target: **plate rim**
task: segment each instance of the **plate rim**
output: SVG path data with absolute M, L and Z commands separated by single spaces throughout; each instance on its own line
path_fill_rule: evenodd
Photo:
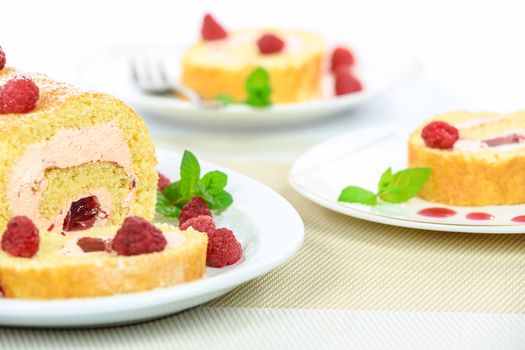
M 201 279 L 180 285 L 146 291 L 100 297 L 48 300 L 0 298 L 0 325 L 5 326 L 68 327 L 66 326 L 80 327 L 134 322 L 142 318 L 126 317 L 116 322 L 92 321 L 96 317 L 100 318 L 109 315 L 128 313 L 139 310 L 179 303 L 232 289 L 276 268 L 289 260 L 299 251 L 304 241 L 304 224 L 297 210 L 280 194 L 268 186 L 261 182 L 230 168 L 199 158 L 202 167 L 222 170 L 250 185 L 257 184 L 259 188 L 270 194 L 289 210 L 286 222 L 294 229 L 286 231 L 292 233 L 289 245 L 277 251 L 277 255 L 255 261 L 248 265 L 236 268 L 219 275 Z M 172 150 L 157 147 L 157 154 L 165 152 L 180 158 L 181 154 Z M 72 321 L 84 317 L 89 318 L 84 322 Z M 65 318 L 63 322 L 55 322 L 60 318 Z M 257 236 L 259 240 L 262 235 L 260 231 Z M 138 300 L 140 305 L 132 305 Z M 46 325 L 46 320 L 52 322 Z M 156 317 L 165 316 L 160 314 Z
M 360 132 L 364 132 L 368 130 L 393 130 L 395 133 L 405 129 L 390 123 L 385 124 L 369 126 L 359 128 L 335 135 L 312 146 L 302 153 L 293 163 L 287 176 L 288 182 L 296 191 L 306 198 L 315 203 L 336 212 L 363 220 L 393 226 L 434 231 L 465 233 L 490 234 L 525 234 L 525 225 L 513 224 L 515 225 L 464 225 L 456 224 L 436 223 L 397 218 L 378 214 L 371 213 L 327 199 L 303 186 L 295 179 L 295 169 L 297 165 L 313 151 L 333 142 L 334 140 L 353 133 Z
M 114 91 L 112 93 L 137 108 L 148 109 L 160 117 L 174 121 L 178 120 L 197 123 L 208 122 L 214 123 L 214 118 L 202 116 L 211 113 L 220 117 L 217 122 L 230 122 L 234 121 L 243 124 L 239 126 L 273 126 L 297 123 L 328 118 L 333 115 L 357 106 L 394 87 L 404 81 L 413 80 L 421 73 L 422 65 L 419 58 L 412 54 L 408 53 L 402 56 L 402 61 L 396 69 L 394 76 L 373 88 L 366 88 L 360 92 L 339 96 L 326 96 L 319 99 L 294 103 L 275 104 L 263 110 L 242 105 L 234 105 L 218 110 L 206 110 L 193 105 L 192 103 L 181 100 L 164 98 L 156 96 L 144 96 L 139 93 L 118 93 Z M 118 50 L 136 51 L 146 47 L 163 48 L 168 47 L 180 49 L 175 43 L 161 42 L 143 42 L 138 41 L 124 44 L 106 45 L 91 49 L 82 56 L 77 63 L 76 69 L 77 75 L 84 86 L 93 89 L 101 89 L 87 76 L 86 71 L 94 56 Z M 166 110 L 164 113 L 153 112 L 152 105 L 157 107 L 162 104 Z M 238 120 L 239 116 L 246 116 L 247 118 Z M 173 115 L 177 113 L 177 118 Z M 284 114 L 288 118 L 283 118 Z

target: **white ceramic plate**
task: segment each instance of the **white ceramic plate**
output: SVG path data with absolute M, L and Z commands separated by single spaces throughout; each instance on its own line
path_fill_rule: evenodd
M 333 97 L 332 79 L 327 74 L 324 84 L 324 98 L 310 102 L 283 104 L 279 104 L 263 109 L 252 108 L 245 105 L 231 105 L 226 108 L 213 110 L 200 108 L 184 100 L 174 98 L 145 95 L 135 88 L 132 81 L 129 65 L 130 59 L 137 55 L 151 57 L 163 63 L 172 79 L 178 80 L 179 74 L 180 58 L 184 48 L 166 44 L 146 45 L 133 45 L 108 47 L 91 52 L 80 61 L 79 66 L 80 77 L 87 87 L 108 92 L 121 98 L 135 107 L 167 119 L 205 125 L 220 125 L 226 127 L 248 127 L 275 126 L 328 117 L 339 112 L 356 107 L 401 81 L 415 76 L 419 70 L 419 64 L 416 59 L 393 49 L 362 46 L 355 48 L 359 60 L 355 73 L 363 81 L 364 91 L 339 97 Z
M 525 233 L 525 225 L 513 222 L 514 217 L 525 215 L 525 205 L 470 207 L 457 207 L 428 202 L 417 198 L 412 199 L 402 204 L 381 203 L 373 207 L 364 205 L 343 203 L 336 201 L 343 188 L 350 185 L 360 186 L 375 191 L 381 174 L 391 165 L 394 171 L 406 168 L 406 145 L 410 129 L 381 126 L 348 132 L 315 146 L 302 155 L 294 164 L 289 175 L 289 181 L 296 190 L 309 199 L 325 207 L 344 214 L 369 221 L 398 226 L 422 229 L 459 232 L 486 233 Z M 417 213 L 424 208 L 449 208 L 457 214 L 444 218 L 430 218 Z M 490 220 L 467 220 L 466 215 L 474 212 L 490 213 L 494 218 Z
M 232 228 L 243 247 L 243 259 L 237 264 L 221 269 L 208 268 L 206 272 L 207 278 L 174 287 L 158 289 L 146 292 L 107 297 L 51 301 L 41 301 L 0 299 L 0 325 L 11 326 L 44 327 L 65 327 L 102 326 L 136 322 L 168 315 L 206 302 L 224 294 L 237 286 L 277 267 L 295 254 L 303 242 L 304 232 L 303 224 L 298 214 L 286 200 L 272 190 L 258 182 L 233 171 L 201 160 L 203 171 L 219 169 L 227 173 L 229 177 L 228 189 L 233 196 L 235 201 L 231 208 L 216 217 L 217 225 Z M 160 164 L 160 171 L 176 180 L 181 157 L 176 153 L 160 150 L 157 153 Z

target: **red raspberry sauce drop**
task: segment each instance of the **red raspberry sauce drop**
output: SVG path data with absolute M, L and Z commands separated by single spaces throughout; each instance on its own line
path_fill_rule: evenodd
M 456 211 L 446 208 L 435 207 L 433 208 L 426 208 L 422 210 L 421 210 L 417 213 L 422 216 L 438 218 L 444 218 L 456 215 Z
M 92 227 L 96 221 L 98 214 L 102 212 L 100 208 L 100 204 L 96 196 L 89 196 L 72 203 L 70 209 L 67 214 L 64 220 L 63 227 L 63 231 L 77 231 L 84 230 L 88 229 Z
M 513 220 L 510 221 L 521 223 L 525 223 L 525 215 L 519 215 L 521 216 L 517 216 L 511 219 Z
M 480 212 L 471 212 L 473 213 L 469 213 L 466 215 L 466 219 L 473 220 L 492 220 L 496 218 L 492 215 L 488 213 Z

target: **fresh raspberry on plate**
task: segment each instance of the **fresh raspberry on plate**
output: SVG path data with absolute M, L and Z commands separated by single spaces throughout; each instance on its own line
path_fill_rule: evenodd
M 210 216 L 205 215 L 202 215 L 186 220 L 180 227 L 181 230 L 185 230 L 191 227 L 196 230 L 200 232 L 206 233 L 210 236 L 216 229 L 215 224 L 213 218 Z
M 211 14 L 206 14 L 204 17 L 202 26 L 201 33 L 203 40 L 216 40 L 223 39 L 227 37 L 227 33 L 225 30 L 216 20 Z
M 4 52 L 1 46 L 0 47 L 0 70 L 1 70 L 5 67 L 6 61 L 5 53 Z
M 0 114 L 15 113 L 27 113 L 35 109 L 39 96 L 39 89 L 30 77 L 16 76 L 8 81 L 0 88 Z
M 360 81 L 349 72 L 339 72 L 335 77 L 335 85 L 334 89 L 337 96 L 357 92 L 363 90 L 362 85 Z
M 117 252 L 118 255 L 130 256 L 163 251 L 167 244 L 166 239 L 160 230 L 151 223 L 144 219 L 136 216 L 132 216 L 125 219 L 121 227 L 117 232 L 112 243 L 112 249 Z
M 334 72 L 336 71 L 338 67 L 344 66 L 349 67 L 354 66 L 355 60 L 353 53 L 347 48 L 340 46 L 334 49 L 331 56 L 331 71 Z
M 206 203 L 200 196 L 195 196 L 183 207 L 179 216 L 179 228 L 189 219 L 203 215 L 212 217 L 212 214 Z
M 227 265 L 231 265 L 239 261 L 242 256 L 242 248 L 240 243 L 239 243 L 231 230 L 225 228 L 221 228 L 216 230 L 213 234 L 209 236 L 207 252 L 207 265 L 211 267 L 221 268 Z
M 264 34 L 258 39 L 257 43 L 259 50 L 261 54 L 272 54 L 281 52 L 285 45 L 284 41 L 274 34 Z
M 39 231 L 32 221 L 32 220 L 25 216 L 15 216 L 8 223 L 7 228 L 2 237 L 1 244 L 1 248 L 6 252 L 13 256 L 27 258 L 33 257 L 38 251 L 40 242 Z
M 163 189 L 171 183 L 170 179 L 166 176 L 160 172 L 158 172 L 158 190 L 162 191 Z
M 451 149 L 459 138 L 459 133 L 458 129 L 451 125 L 445 122 L 441 121 L 434 121 L 429 124 L 423 128 L 421 135 L 426 145 L 431 148 L 444 149 Z

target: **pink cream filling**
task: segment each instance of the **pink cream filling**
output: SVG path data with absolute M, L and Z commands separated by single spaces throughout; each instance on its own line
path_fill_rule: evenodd
M 86 163 L 103 162 L 112 162 L 123 168 L 132 181 L 136 181 L 132 168 L 132 157 L 128 146 L 115 122 L 111 122 L 87 128 L 77 129 L 61 129 L 51 138 L 43 142 L 30 145 L 18 160 L 13 168 L 9 178 L 7 196 L 13 215 L 24 215 L 30 217 L 40 229 L 58 232 L 62 230 L 64 219 L 72 203 L 82 198 L 94 195 L 99 201 L 101 210 L 107 214 L 96 219 L 94 226 L 102 226 L 106 224 L 113 207 L 111 195 L 105 188 L 99 188 L 79 195 L 71 200 L 55 215 L 49 219 L 40 218 L 39 211 L 41 199 L 48 184 L 45 178 L 45 171 L 50 168 L 66 168 L 78 166 Z M 122 205 L 129 208 L 133 202 L 136 188 L 132 188 L 124 199 Z
M 474 152 L 491 149 L 496 149 L 500 151 L 510 151 L 525 148 L 525 130 L 511 130 L 507 133 L 502 135 L 497 135 L 491 139 L 481 140 L 477 140 L 459 139 L 454 145 L 454 150 Z

